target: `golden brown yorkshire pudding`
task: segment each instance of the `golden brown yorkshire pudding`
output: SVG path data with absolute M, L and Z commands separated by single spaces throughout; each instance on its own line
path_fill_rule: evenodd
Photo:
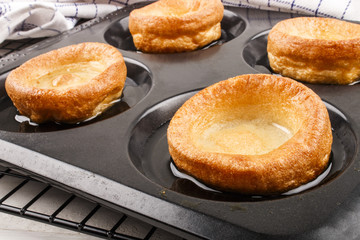
M 274 71 L 286 76 L 303 81 L 313 83 L 344 84 L 352 83 L 360 77 L 360 25 L 347 22 L 335 19 L 311 17 L 300 17 L 282 21 L 275 25 L 270 32 L 268 36 L 268 44 L 267 48 L 270 65 Z
M 137 49 L 144 52 L 161 53 L 169 53 L 191 51 L 204 46 L 221 37 L 221 27 L 220 23 L 223 17 L 224 8 L 220 0 L 160 0 L 142 8 L 134 10 L 130 13 L 129 20 L 129 29 L 132 35 L 134 43 Z
M 271 75 L 255 75 L 238 76 L 215 84 L 199 92 L 183 104 L 173 117 L 168 128 L 167 135 L 170 155 L 178 169 L 196 178 L 209 186 L 220 190 L 236 192 L 244 194 L 257 194 L 266 195 L 280 193 L 295 188 L 312 180 L 322 173 L 328 165 L 332 141 L 331 125 L 326 107 L 317 94 L 304 85 L 288 78 Z
M 112 101 L 120 97 L 125 83 L 127 72 L 126 66 L 123 58 L 120 52 L 115 48 L 109 45 L 101 43 L 87 42 L 54 50 L 31 59 L 11 72 L 7 78 L 5 84 L 7 93 L 20 113 L 28 117 L 33 121 L 37 123 L 42 123 L 48 121 L 75 123 L 97 115 L 112 105 Z

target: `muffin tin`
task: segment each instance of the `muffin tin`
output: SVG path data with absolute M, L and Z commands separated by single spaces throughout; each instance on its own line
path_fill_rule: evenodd
M 198 237 L 212 239 L 243 237 L 266 238 L 264 234 L 277 235 L 296 235 L 300 238 L 313 229 L 324 227 L 344 202 L 359 194 L 356 187 L 360 181 L 359 146 L 360 98 L 358 94 L 360 84 L 343 86 L 306 84 L 323 99 L 329 112 L 334 136 L 330 167 L 314 182 L 280 195 L 272 196 L 248 196 L 210 191 L 186 176 L 178 177 L 167 148 L 166 130 L 171 117 L 184 102 L 199 90 L 219 81 L 238 75 L 253 73 L 272 73 L 267 60 L 266 45 L 267 33 L 278 21 L 297 16 L 292 14 L 231 7 L 225 7 L 221 39 L 197 51 L 173 54 L 146 54 L 136 51 L 127 26 L 129 11 L 149 3 L 138 3 L 122 9 L 103 18 L 95 19 L 59 36 L 47 39 L 31 47 L 2 59 L 0 82 L 0 143 L 2 164 L 19 169 L 114 209 L 118 209 L 188 238 Z M 86 122 L 73 125 L 52 123 L 37 125 L 22 119 L 4 90 L 4 82 L 9 71 L 29 59 L 42 53 L 65 46 L 86 41 L 105 42 L 118 48 L 124 56 L 128 70 L 128 74 L 122 99 L 102 115 Z

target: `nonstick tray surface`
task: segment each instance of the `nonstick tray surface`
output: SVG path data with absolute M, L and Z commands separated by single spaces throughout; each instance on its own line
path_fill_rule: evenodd
M 359 147 L 360 98 L 358 94 L 360 85 L 356 84 L 346 86 L 306 84 L 322 98 L 328 109 L 332 125 L 334 141 L 332 148 L 331 165 L 323 175 L 313 183 L 282 195 L 266 197 L 219 193 L 205 190 L 187 179 L 175 177 L 171 169 L 171 160 L 167 147 L 166 130 L 171 117 L 184 102 L 199 90 L 219 81 L 242 74 L 257 73 L 272 73 L 267 62 L 266 45 L 268 32 L 278 21 L 297 16 L 293 14 L 230 7 L 226 7 L 222 24 L 222 36 L 220 40 L 200 50 L 187 53 L 167 54 L 146 54 L 136 51 L 127 26 L 129 12 L 148 3 L 141 3 L 126 7 L 103 18 L 96 19 L 58 36 L 43 41 L 31 47 L 2 59 L 0 83 L 0 158 L 3 164 L 29 172 L 33 175 L 83 196 L 170 230 L 187 238 L 229 239 L 238 238 L 267 239 L 271 236 L 289 236 L 293 239 L 304 239 L 310 236 L 323 237 L 336 236 L 333 231 L 324 231 L 331 225 L 343 221 L 359 225 L 359 218 L 350 218 L 344 208 L 353 208 L 359 205 L 360 190 L 357 186 L 360 178 Z M 25 61 L 42 53 L 65 46 L 86 41 L 105 42 L 118 48 L 124 56 L 128 70 L 128 76 L 122 99 L 104 114 L 90 121 L 74 125 L 64 125 L 52 123 L 35 126 L 26 121 L 19 123 L 16 109 L 6 94 L 4 84 L 8 72 Z M 351 236 L 360 236 L 360 230 L 354 230 Z M 340 227 L 338 231 L 347 230 Z

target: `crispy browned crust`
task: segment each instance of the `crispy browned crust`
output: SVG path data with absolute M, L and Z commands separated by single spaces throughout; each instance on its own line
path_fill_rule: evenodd
M 134 43 L 137 49 L 145 52 L 162 53 L 167 53 L 191 51 L 204 46 L 221 37 L 221 28 L 220 23 L 223 17 L 224 8 L 220 0 L 160 0 L 142 8 L 134 10 L 130 13 L 129 22 L 129 29 L 133 37 Z
M 288 78 L 269 75 L 242 75 L 215 84 L 201 91 L 184 103 L 171 120 L 167 133 L 170 154 L 174 162 L 179 169 L 193 176 L 208 185 L 221 190 L 239 192 L 245 194 L 260 194 L 264 195 L 280 193 L 295 188 L 312 180 L 322 173 L 327 166 L 331 150 L 332 136 L 330 121 L 326 107 L 319 97 L 311 90 L 302 84 Z M 249 112 L 249 118 L 256 116 L 268 117 L 296 131 L 294 135 L 279 147 L 267 153 L 260 155 L 245 155 L 204 151 L 194 143 L 195 135 L 201 133 L 201 129 L 226 116 L 230 116 L 242 106 L 254 106 L 254 110 Z
M 360 25 L 347 22 L 335 19 L 326 18 L 304 17 L 289 19 L 280 22 L 273 27 L 268 36 L 268 44 L 267 48 L 270 65 L 274 71 L 286 76 L 303 81 L 313 83 L 342 84 L 348 84 L 357 80 L 360 76 Z
M 48 52 L 31 59 L 11 72 L 7 78 L 5 85 L 7 93 L 20 113 L 28 117 L 33 121 L 39 123 L 50 121 L 73 123 L 85 120 L 96 115 L 110 106 L 107 103 L 113 99 L 120 98 L 126 78 L 127 70 L 124 60 L 120 52 L 115 48 L 107 44 L 88 42 L 69 46 Z M 106 69 L 101 73 L 86 83 L 86 85 L 82 85 L 61 89 L 39 88 L 29 85 L 29 81 L 40 76 L 46 72 L 50 72 L 58 66 L 85 61 L 100 61 L 106 64 Z

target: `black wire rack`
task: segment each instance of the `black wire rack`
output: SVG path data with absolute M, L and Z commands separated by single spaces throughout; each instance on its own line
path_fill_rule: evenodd
M 10 214 L 60 227 L 105 239 L 137 240 L 142 239 L 146 240 L 157 239 L 182 239 L 161 229 L 157 228 L 146 223 L 142 223 L 137 220 L 135 221 L 141 228 L 138 233 L 123 233 L 121 228 L 131 217 L 119 212 L 112 212 L 113 210 L 108 209 L 95 202 L 84 199 L 66 191 L 45 183 L 6 167 L 0 166 L 0 189 L 4 189 L 5 183 L 10 180 L 14 183 L 12 188 L 6 194 L 0 195 L 0 211 Z M 39 202 L 46 206 L 42 200 L 50 191 L 55 191 L 63 196 L 62 201 L 56 209 L 51 211 L 51 213 L 31 210 L 31 207 Z M 81 201 L 81 205 L 85 205 L 89 206 L 86 212 L 80 220 L 76 221 L 60 217 L 61 213 L 68 208 L 74 201 Z M 28 186 L 37 183 L 39 191 L 35 193 L 21 206 L 14 206 L 17 204 L 7 204 L 6 202 Z M 112 225 L 108 225 L 106 229 L 91 224 L 98 213 L 103 211 L 110 213 L 115 220 Z M 49 197 L 47 201 L 53 201 Z
M 1 43 L 0 46 L 0 58 L 1 58 L 16 51 L 23 49 L 32 45 L 44 39 L 42 38 L 35 38 L 33 39 L 12 40 L 7 40 Z

